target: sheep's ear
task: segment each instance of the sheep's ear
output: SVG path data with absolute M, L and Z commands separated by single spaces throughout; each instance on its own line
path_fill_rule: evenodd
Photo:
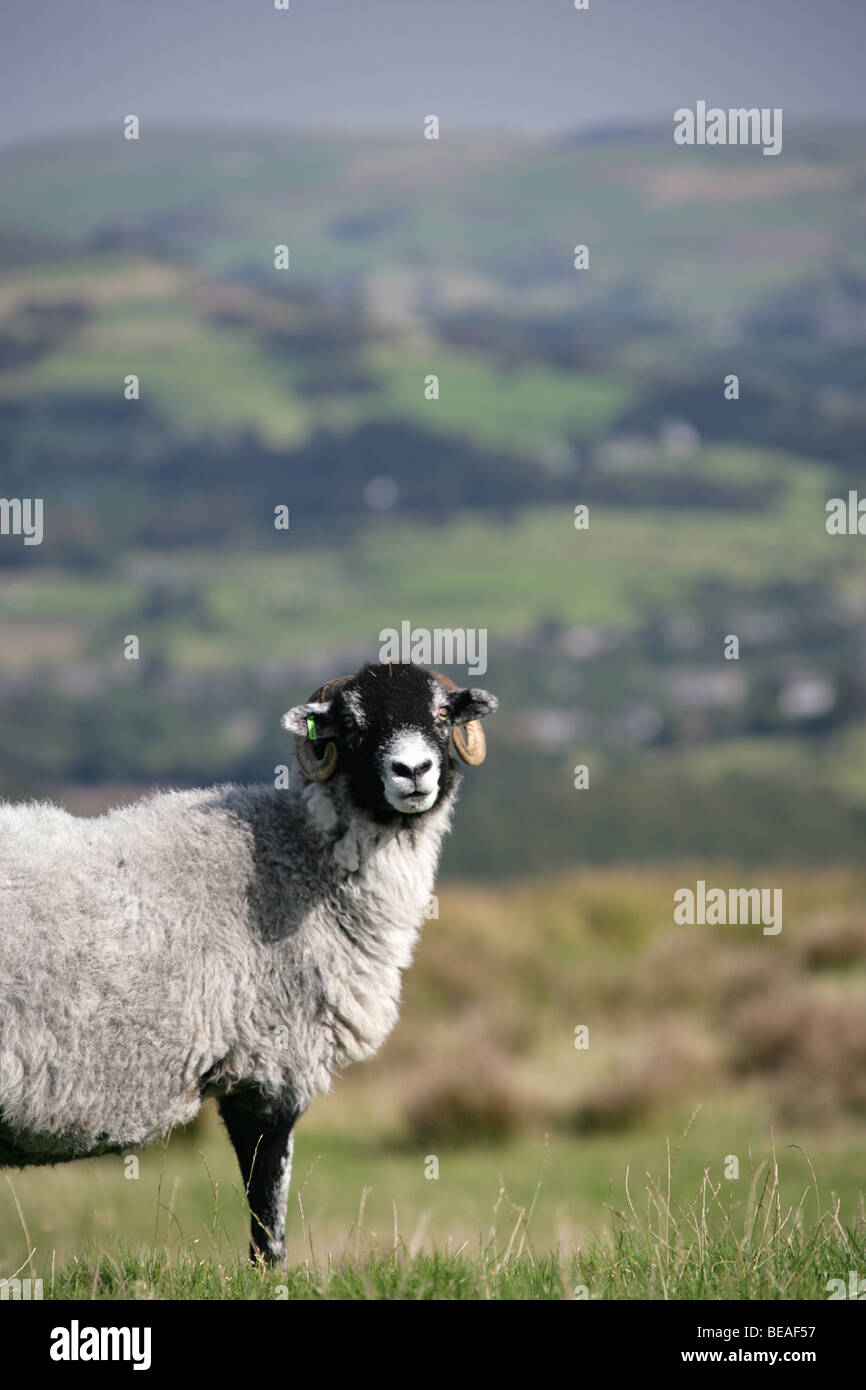
M 499 703 L 497 698 L 486 690 L 477 688 L 464 688 L 452 692 L 448 702 L 450 719 L 453 724 L 462 726 L 472 721 L 481 719 L 496 712 Z
M 336 731 L 332 721 L 333 701 L 312 701 L 294 707 L 285 713 L 281 720 L 282 727 L 293 734 L 308 738 L 311 730 L 307 720 L 313 718 L 317 737 L 327 737 Z

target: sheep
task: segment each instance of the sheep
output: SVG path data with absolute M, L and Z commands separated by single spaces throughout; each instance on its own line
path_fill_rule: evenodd
M 316 1093 L 327 1092 L 335 1071 L 374 1054 L 397 1022 L 402 972 L 411 962 L 461 778 L 456 758 L 475 766 L 486 756 L 481 719 L 497 709 L 495 696 L 411 664 L 367 665 L 353 676 L 331 681 L 283 716 L 282 725 L 294 737 L 300 774 L 286 790 L 267 785 L 160 792 L 94 819 L 77 818 L 49 804 L 0 805 L 0 1166 L 51 1163 L 147 1145 L 194 1119 L 205 1097 L 214 1095 L 238 1160 L 250 1211 L 250 1258 L 273 1263 L 283 1258 L 294 1127 Z

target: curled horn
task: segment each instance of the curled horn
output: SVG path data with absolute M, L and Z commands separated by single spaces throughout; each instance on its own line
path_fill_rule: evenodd
M 296 740 L 296 754 L 301 770 L 306 778 L 314 782 L 323 782 L 333 775 L 337 762 L 337 745 L 331 741 L 326 743 L 321 757 L 317 756 L 309 739 L 302 737 Z M 322 702 L 331 700 L 342 687 L 351 680 L 352 676 L 344 676 L 327 682 L 310 697 L 310 702 Z
M 464 763 L 471 766 L 479 766 L 486 758 L 486 739 L 480 720 L 472 720 L 464 726 L 452 726 L 452 743 L 457 754 Z M 447 690 L 457 690 L 461 688 L 449 677 L 432 669 L 431 673 Z

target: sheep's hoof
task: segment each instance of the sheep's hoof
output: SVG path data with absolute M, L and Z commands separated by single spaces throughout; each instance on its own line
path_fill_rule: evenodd
M 263 1249 L 251 1244 L 249 1254 L 250 1262 L 255 1266 L 267 1267 L 275 1265 L 286 1259 L 285 1245 L 274 1247 L 269 1246 Z

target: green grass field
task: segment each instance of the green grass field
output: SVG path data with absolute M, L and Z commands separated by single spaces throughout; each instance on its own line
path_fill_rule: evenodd
M 246 1267 L 248 1214 L 235 1159 L 211 1102 L 193 1126 L 145 1152 L 7 1174 L 0 1181 L 0 1278 L 26 1271 L 59 1297 L 825 1298 L 827 1281 L 862 1270 L 866 1257 L 862 989 L 866 944 L 866 898 L 859 874 L 772 870 L 785 892 L 784 930 L 773 938 L 744 929 L 672 928 L 671 887 L 694 880 L 693 868 L 679 868 L 594 871 L 502 889 L 442 888 L 439 919 L 428 923 L 406 985 L 402 1019 L 376 1060 L 349 1070 L 299 1123 L 289 1213 L 286 1269 L 264 1273 Z M 589 1026 L 589 1049 L 574 1047 L 575 1023 Z M 733 881 L 734 868 L 718 865 L 714 881 Z
M 682 617 L 694 612 L 700 587 L 736 579 L 746 597 L 750 585 L 812 582 L 860 592 L 858 556 L 823 529 L 827 483 L 820 470 L 794 458 L 732 447 L 703 450 L 700 464 L 706 476 L 786 479 L 778 504 L 762 512 L 638 509 L 591 505 L 589 529 L 576 532 L 571 503 L 524 509 L 513 520 L 467 512 L 445 525 L 410 516 L 371 520 L 357 537 L 335 549 L 312 545 L 290 530 L 280 550 L 181 550 L 167 565 L 197 597 L 198 607 L 150 619 L 142 613 L 144 582 L 119 572 L 108 584 L 102 573 L 90 577 L 42 568 L 30 571 L 20 586 L 20 604 L 12 593 L 4 623 L 33 640 L 42 624 L 73 623 L 84 639 L 82 655 L 116 651 L 118 627 L 131 621 L 143 644 L 164 651 L 174 669 L 263 663 L 321 644 L 323 632 L 333 648 L 363 642 L 369 651 L 378 645 L 378 632 L 409 616 L 414 626 L 486 627 L 491 646 L 551 618 L 563 623 L 597 623 L 627 630 L 649 606 Z M 127 572 L 148 556 L 127 556 Z M 24 646 L 16 663 L 27 661 Z M 263 537 L 270 518 L 262 517 Z
M 847 1195 L 823 1192 L 806 1153 L 768 1148 L 735 1183 L 701 1167 L 692 1135 L 678 1141 L 528 1143 L 442 1155 L 438 1182 L 424 1180 L 424 1158 L 378 1154 L 357 1143 L 311 1134 L 299 1142 L 287 1264 L 271 1270 L 252 1269 L 246 1259 L 246 1208 L 228 1146 L 212 1135 L 198 1154 L 188 1140 L 142 1157 L 140 1178 L 126 1181 L 123 1160 L 101 1160 L 51 1173 L 12 1175 L 0 1192 L 0 1243 L 7 1272 L 42 1279 L 46 1298 L 147 1298 L 744 1299 L 827 1298 L 827 1281 L 863 1267 L 866 1256 L 866 1213 L 854 1197 L 855 1149 L 823 1147 Z M 586 1223 L 570 1224 L 573 1212 L 585 1213 Z M 655 1172 L 642 1167 L 652 1151 Z

